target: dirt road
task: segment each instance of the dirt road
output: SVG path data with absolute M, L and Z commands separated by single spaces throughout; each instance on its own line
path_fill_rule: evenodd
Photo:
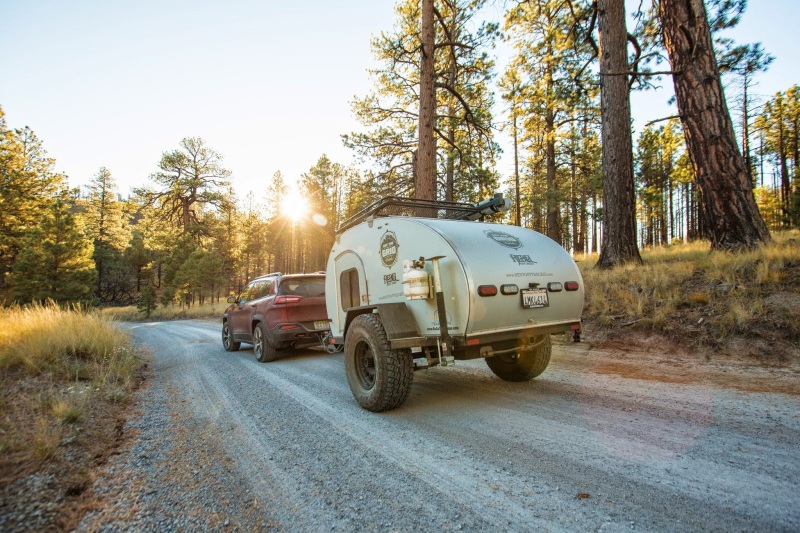
M 151 354 L 148 384 L 139 396 L 139 413 L 125 430 L 136 436 L 96 486 L 105 508 L 88 516 L 79 529 L 154 530 L 277 528 L 292 531 L 438 531 L 442 530 L 563 531 L 799 531 L 800 527 L 800 381 L 796 369 L 706 362 L 690 355 L 591 349 L 587 344 L 555 346 L 550 368 L 532 383 L 503 383 L 479 360 L 415 373 L 411 396 L 401 408 L 382 414 L 366 413 L 353 400 L 344 375 L 342 354 L 329 355 L 317 350 L 296 351 L 270 364 L 257 363 L 249 347 L 232 354 L 223 351 L 217 322 L 185 321 L 130 325 L 133 335 Z

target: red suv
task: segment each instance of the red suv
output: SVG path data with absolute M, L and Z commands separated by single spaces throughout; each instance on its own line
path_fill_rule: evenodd
M 223 314 L 222 342 L 226 351 L 238 351 L 241 342 L 251 343 L 259 362 L 269 362 L 276 359 L 280 350 L 290 347 L 312 344 L 321 341 L 322 337 L 330 328 L 325 301 L 325 274 L 306 274 L 284 275 L 278 272 L 262 276 L 250 282 L 238 297 L 229 297 L 227 301 L 231 304 Z

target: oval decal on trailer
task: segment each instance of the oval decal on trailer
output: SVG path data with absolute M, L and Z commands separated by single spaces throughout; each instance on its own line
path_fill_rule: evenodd
M 488 237 L 504 247 L 518 249 L 523 246 L 522 242 L 517 237 L 505 232 L 493 230 L 486 230 L 484 232 Z
M 398 256 L 398 251 L 399 245 L 395 233 L 391 231 L 386 231 L 381 238 L 379 254 L 380 254 L 381 260 L 384 266 L 391 268 L 396 263 Z

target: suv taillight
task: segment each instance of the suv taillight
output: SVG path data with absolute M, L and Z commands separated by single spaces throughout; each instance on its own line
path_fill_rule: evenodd
M 297 303 L 302 300 L 302 296 L 277 296 L 274 301 L 274 304 L 286 304 Z

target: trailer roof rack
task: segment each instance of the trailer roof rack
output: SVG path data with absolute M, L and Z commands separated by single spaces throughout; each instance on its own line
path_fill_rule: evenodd
M 366 220 L 373 218 L 391 216 L 404 216 L 426 218 L 435 218 L 457 220 L 482 220 L 485 216 L 507 210 L 511 205 L 498 192 L 493 198 L 474 204 L 461 202 L 443 201 L 393 196 L 383 198 L 371 204 L 344 221 L 338 226 L 337 233 L 342 232 Z

